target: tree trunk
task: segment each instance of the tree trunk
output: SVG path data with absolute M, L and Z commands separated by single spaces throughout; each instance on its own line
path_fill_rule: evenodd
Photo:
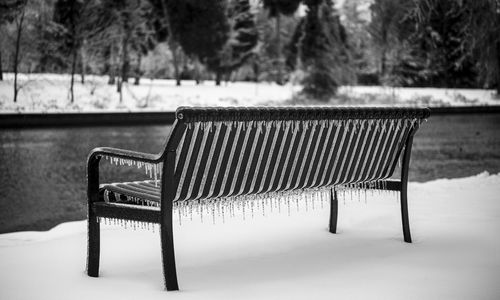
M 2 59 L 1 55 L 2 53 L 2 49 L 1 51 L 2 47 L 0 43 L 0 81 L 3 81 L 3 72 L 2 63 Z
M 117 89 L 116 91 L 121 94 L 122 90 L 122 80 L 121 76 L 118 76 L 117 80 L 116 81 Z
M 276 83 L 280 85 L 284 84 L 283 83 L 282 77 L 281 54 L 281 40 L 280 36 L 281 31 L 280 26 L 281 28 L 281 22 L 280 13 L 278 12 L 276 16 L 276 33 L 277 61 L 278 61 L 277 68 L 277 78 Z
M 128 82 L 129 65 L 130 65 L 128 54 L 128 47 L 129 39 L 128 34 L 129 34 L 125 29 L 124 32 L 122 40 L 121 61 L 121 82 Z
M 255 82 L 259 82 L 260 68 L 259 63 L 256 61 L 254 61 L 253 64 L 254 81 Z
M 110 85 L 114 85 L 115 83 L 115 75 L 116 77 L 115 70 L 115 66 L 114 51 L 114 47 L 112 46 L 110 46 L 109 61 L 109 69 L 108 67 L 109 77 L 108 84 Z
M 135 76 L 134 85 L 139 85 L 140 83 L 140 78 L 142 74 L 141 73 L 141 68 L 142 54 L 139 49 L 139 51 L 137 53 L 137 61 L 136 68 L 134 73 Z
M 80 50 L 80 56 L 81 62 L 80 60 L 81 66 L 81 83 L 84 84 L 85 82 L 86 63 L 86 52 L 85 54 L 86 49 L 85 44 L 86 46 L 86 42 L 85 38 L 82 42 L 82 44 Z
M 181 81 L 179 67 L 179 59 L 178 46 L 176 42 L 171 39 L 169 41 L 170 49 L 171 47 L 172 56 L 174 67 L 174 74 L 176 81 L 176 85 L 179 86 L 181 85 Z
M 496 46 L 497 65 L 497 96 L 500 97 L 500 41 L 497 41 Z
M 72 52 L 72 59 L 71 74 L 70 93 L 70 102 L 73 103 L 74 103 L 74 79 L 76 71 L 77 54 L 77 50 L 75 47 Z
M 119 93 L 120 97 L 120 103 L 122 103 L 122 94 L 123 74 L 124 53 L 124 49 L 123 45 L 124 45 L 123 41 L 123 37 L 124 33 L 123 32 L 123 27 L 122 29 L 122 42 L 118 49 L 118 62 L 116 65 L 117 82 L 116 80 L 117 88 L 117 92 Z
M 219 71 L 216 71 L 216 77 L 215 82 L 216 86 L 220 86 L 222 75 L 223 74 Z
M 382 49 L 381 56 L 381 77 L 380 75 L 381 79 L 386 73 L 386 53 L 385 48 L 383 51 Z
M 199 85 L 201 82 L 201 77 L 200 64 L 198 60 L 199 59 L 195 59 L 194 61 L 195 73 L 195 77 L 196 85 Z
M 179 72 L 178 68 L 178 64 L 176 56 L 176 47 L 177 45 L 175 40 L 174 42 L 172 35 L 171 36 L 172 30 L 170 24 L 168 20 L 168 12 L 166 4 L 166 1 L 160 1 L 161 7 L 164 14 L 165 19 L 169 33 L 168 42 L 167 42 L 172 52 L 173 57 L 174 69 L 176 81 L 176 85 L 179 86 L 181 85 L 181 81 Z
M 25 13 L 25 8 L 23 5 L 23 7 L 20 19 L 17 23 L 17 31 L 16 42 L 14 60 L 14 102 L 17 102 L 18 91 L 19 91 L 17 84 L 18 67 L 19 61 L 20 43 L 22 34 L 23 24 Z

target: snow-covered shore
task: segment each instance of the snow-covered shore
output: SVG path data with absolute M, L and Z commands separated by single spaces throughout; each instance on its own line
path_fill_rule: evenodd
M 500 174 L 492 175 L 483 173 L 473 177 L 458 179 L 444 179 L 423 183 L 411 183 L 409 192 L 411 224 L 414 244 L 407 244 L 402 241 L 399 208 L 396 198 L 375 196 L 364 199 L 347 200 L 339 205 L 339 233 L 334 235 L 327 232 L 328 206 L 288 214 L 276 212 L 244 220 L 238 218 L 222 221 L 201 223 L 198 219 L 176 223 L 174 231 L 180 292 L 163 292 L 159 238 L 158 232 L 126 230 L 119 227 L 105 226 L 101 236 L 101 278 L 92 278 L 85 276 L 86 230 L 84 221 L 62 224 L 47 232 L 21 232 L 0 235 L 0 299 L 11 299 L 173 299 L 498 299 L 500 295 L 500 240 L 497 235 L 500 224 Z
M 13 74 L 6 73 L 4 81 L 0 81 L 0 112 L 8 113 L 19 112 L 33 112 L 37 113 L 54 112 L 147 111 L 174 111 L 179 106 L 245 106 L 268 105 L 316 105 L 325 104 L 295 97 L 300 90 L 301 86 L 289 84 L 282 86 L 271 83 L 229 82 L 217 87 L 212 80 L 197 86 L 193 81 L 182 81 L 182 86 L 175 86 L 174 80 L 142 79 L 140 85 L 124 84 L 122 103 L 115 87 L 107 84 L 107 77 L 90 75 L 86 77 L 86 84 L 81 84 L 77 75 L 74 90 L 75 102 L 69 103 L 69 76 L 54 74 L 20 74 L 19 79 L 20 90 L 17 103 L 13 103 Z M 338 97 L 332 100 L 328 105 L 394 105 L 454 106 L 499 105 L 500 101 L 494 90 L 419 88 L 399 88 L 355 86 L 344 86 L 339 89 Z

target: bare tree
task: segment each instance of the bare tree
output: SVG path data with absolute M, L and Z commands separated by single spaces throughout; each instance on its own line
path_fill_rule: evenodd
M 25 16 L 25 5 L 23 5 L 21 9 L 21 13 L 19 18 L 15 20 L 16 28 L 16 40 L 14 58 L 14 67 L 13 65 L 14 71 L 14 102 L 17 102 L 17 98 L 19 90 L 17 79 L 18 77 L 18 73 L 19 59 L 21 40 Z
M 16 26 L 16 37 L 14 59 L 14 71 L 15 75 L 14 84 L 14 102 L 18 101 L 17 100 L 17 96 L 19 89 L 17 85 L 17 77 L 19 60 L 19 56 L 21 41 L 23 25 L 25 16 L 25 12 L 26 0 L 5 0 L 0 3 L 0 26 L 10 22 L 14 21 Z M 3 48 L 0 44 L 0 80 L 3 80 L 3 70 L 1 60 L 1 53 Z
M 26 4 L 26 0 L 5 0 L 0 3 L 0 27 L 6 24 L 6 23 L 10 23 L 17 19 L 17 18 L 21 12 L 24 13 L 24 8 Z M 3 48 L 0 43 L 0 80 L 3 80 L 3 73 L 1 51 Z

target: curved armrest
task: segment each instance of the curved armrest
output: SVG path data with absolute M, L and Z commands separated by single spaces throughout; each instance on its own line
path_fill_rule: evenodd
M 152 154 L 133 151 L 115 148 L 105 147 L 99 147 L 101 148 L 96 148 L 91 151 L 88 157 L 87 164 L 87 192 L 89 203 L 97 202 L 99 199 L 98 193 L 99 189 L 99 156 L 106 156 L 132 160 L 148 163 L 153 163 L 153 164 L 161 162 L 162 158 L 161 154 Z
M 161 155 L 157 154 L 153 154 L 133 151 L 129 150 L 115 148 L 105 147 L 100 147 L 92 150 L 88 157 L 88 162 L 100 156 L 106 156 L 132 160 L 144 162 L 149 163 L 159 163 L 161 160 Z

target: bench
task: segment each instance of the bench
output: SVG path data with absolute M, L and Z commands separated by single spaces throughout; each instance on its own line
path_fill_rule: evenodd
M 408 171 L 413 137 L 423 119 L 429 118 L 430 112 L 428 108 L 344 108 L 322 107 L 254 108 L 196 108 L 182 107 L 177 109 L 175 120 L 162 152 L 156 155 L 112 148 L 96 148 L 89 155 L 87 164 L 88 196 L 88 240 L 87 275 L 97 277 L 99 272 L 100 240 L 100 218 L 106 218 L 159 224 L 161 241 L 164 281 L 167 290 L 178 290 L 174 250 L 172 225 L 174 205 L 178 203 L 244 199 L 266 195 L 298 195 L 302 191 L 329 191 L 330 205 L 329 231 L 336 233 L 338 201 L 337 191 L 345 188 L 378 189 L 400 192 L 400 199 L 404 242 L 411 242 L 407 202 Z M 132 165 L 144 168 L 156 180 L 103 184 L 99 183 L 99 165 L 102 157 L 120 165 Z M 402 158 L 401 180 L 388 179 L 393 175 L 398 158 Z

